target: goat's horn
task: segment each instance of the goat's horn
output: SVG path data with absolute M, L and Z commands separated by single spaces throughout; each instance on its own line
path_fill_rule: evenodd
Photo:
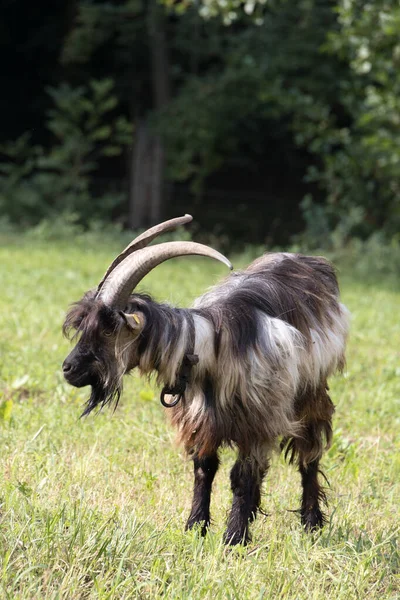
M 99 292 L 108 276 L 115 268 L 119 264 L 128 256 L 132 253 L 147 246 L 155 238 L 163 233 L 167 232 L 192 221 L 193 217 L 187 213 L 186 215 L 168 220 L 157 225 L 147 230 L 138 236 L 116 257 L 107 270 L 98 286 L 97 291 Z
M 226 265 L 231 269 L 233 268 L 229 260 L 217 251 L 200 243 L 176 241 L 163 243 L 151 247 L 139 249 L 133 254 L 129 255 L 119 264 L 115 268 L 105 281 L 97 297 L 108 305 L 124 310 L 128 302 L 129 296 L 143 278 L 154 268 L 161 263 L 172 258 L 187 255 L 203 255 L 218 260 Z

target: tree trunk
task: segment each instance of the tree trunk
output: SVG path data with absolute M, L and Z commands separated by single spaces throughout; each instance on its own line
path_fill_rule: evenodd
M 165 212 L 166 197 L 164 187 L 165 155 L 161 139 L 151 132 L 145 118 L 138 122 L 135 134 L 135 142 L 132 154 L 131 165 L 129 215 L 129 226 L 136 229 L 146 227 L 162 220 Z M 170 99 L 170 75 L 168 49 L 165 31 L 165 18 L 164 9 L 158 5 L 157 0 L 149 0 L 148 7 L 148 31 L 152 77 L 153 109 L 158 110 L 167 105 Z
M 148 182 L 151 176 L 151 163 L 150 154 L 151 146 L 149 128 L 144 119 L 137 123 L 135 134 L 135 142 L 132 153 L 132 163 L 129 196 L 130 200 L 129 221 L 129 226 L 134 229 L 144 228 L 147 224 L 147 213 L 149 202 Z

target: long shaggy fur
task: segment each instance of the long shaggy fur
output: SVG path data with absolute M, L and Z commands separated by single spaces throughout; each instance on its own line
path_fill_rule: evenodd
M 91 393 L 83 412 L 82 417 L 88 414 L 97 407 L 102 408 L 108 404 L 117 406 L 123 389 L 122 380 L 126 370 L 126 365 L 122 359 L 120 350 L 117 345 L 109 343 L 108 338 L 118 331 L 119 322 L 118 317 L 112 309 L 94 301 L 95 292 L 91 291 L 86 294 L 83 299 L 72 306 L 67 314 L 63 327 L 63 332 L 65 336 L 73 340 L 79 339 L 79 346 L 80 360 L 90 362 L 90 367 L 93 372 L 91 380 Z
M 180 439 L 188 449 L 196 449 L 199 455 L 212 453 L 222 443 L 235 443 L 244 454 L 255 448 L 272 445 L 278 436 L 301 441 L 306 421 L 311 417 L 317 429 L 313 448 L 301 452 L 303 461 L 322 452 L 321 434 L 325 433 L 326 441 L 330 441 L 330 422 L 333 406 L 326 392 L 326 380 L 334 371 L 343 369 L 345 344 L 348 327 L 347 309 L 338 302 L 338 288 L 335 274 L 330 264 L 322 258 L 285 254 L 270 254 L 259 259 L 246 270 L 232 275 L 196 301 L 194 313 L 196 328 L 196 351 L 200 357 L 199 366 L 191 388 L 184 401 L 173 410 L 171 417 L 178 430 Z M 292 452 L 300 452 L 300 441 Z
M 178 433 L 178 439 L 195 458 L 196 500 L 188 526 L 201 519 L 205 529 L 209 519 L 209 502 L 213 477 L 218 466 L 217 451 L 222 444 L 233 444 L 239 449 L 239 457 L 231 476 L 234 500 L 226 537 L 236 542 L 248 539 L 248 523 L 254 516 L 259 504 L 261 481 L 268 467 L 268 453 L 279 438 L 289 460 L 298 464 L 303 483 L 302 522 L 309 529 L 322 525 L 323 517 L 318 504 L 323 494 L 317 480 L 319 460 L 332 435 L 331 421 L 334 408 L 327 391 L 327 378 L 344 367 L 346 338 L 348 331 L 348 311 L 340 302 L 337 280 L 332 266 L 323 258 L 283 253 L 265 254 L 243 271 L 234 273 L 197 300 L 192 309 L 180 309 L 157 303 L 148 296 L 133 293 L 126 308 L 127 313 L 141 312 L 145 325 L 137 339 L 130 339 L 121 323 L 121 314 L 95 299 L 94 293 L 89 293 L 69 311 L 64 326 L 65 331 L 76 330 L 80 337 L 76 353 L 91 364 L 90 381 L 93 391 L 83 414 L 118 399 L 121 392 L 123 375 L 136 366 L 145 376 L 156 371 L 159 383 L 173 387 L 188 346 L 189 310 L 195 326 L 195 350 L 200 362 L 192 369 L 191 380 L 181 401 L 167 412 Z M 205 465 L 212 465 L 212 476 L 202 471 Z

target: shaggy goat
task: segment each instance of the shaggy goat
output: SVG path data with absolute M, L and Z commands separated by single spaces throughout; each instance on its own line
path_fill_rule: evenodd
M 301 520 L 306 529 L 312 530 L 323 525 L 324 518 L 320 508 L 324 495 L 318 480 L 319 463 L 324 447 L 329 445 L 332 433 L 331 422 L 334 407 L 327 392 L 327 376 L 343 368 L 345 344 L 348 328 L 347 310 L 338 300 L 338 286 L 333 267 L 324 258 L 285 253 L 267 254 L 256 260 L 244 271 L 236 272 L 197 300 L 192 309 L 183 309 L 157 303 L 146 295 L 131 293 L 144 276 L 157 265 L 170 258 L 187 254 L 201 254 L 221 261 L 230 267 L 229 261 L 215 250 L 194 242 L 172 242 L 144 247 L 159 234 L 191 220 L 187 215 L 152 228 L 134 240 L 112 264 L 96 290 L 89 292 L 70 309 L 64 324 L 64 333 L 74 329 L 79 340 L 63 364 L 65 379 L 76 387 L 91 385 L 92 389 L 84 414 L 120 398 L 123 375 L 137 366 L 143 375 L 155 371 L 164 386 L 161 399 L 182 442 L 194 461 L 194 497 L 187 528 L 199 525 L 204 535 L 209 524 L 211 488 L 219 464 L 218 449 L 225 443 L 238 448 L 237 460 L 231 472 L 233 502 L 225 537 L 226 543 L 233 544 L 249 541 L 248 527 L 259 507 L 261 483 L 269 465 L 269 456 L 279 437 L 287 458 L 298 465 L 302 484 Z

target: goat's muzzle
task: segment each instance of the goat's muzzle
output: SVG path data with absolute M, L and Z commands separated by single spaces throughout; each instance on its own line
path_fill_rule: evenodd
M 89 369 L 82 368 L 82 364 L 77 365 L 67 357 L 64 361 L 62 367 L 65 380 L 70 384 L 78 388 L 93 384 L 94 380 L 93 374 L 91 373 Z

